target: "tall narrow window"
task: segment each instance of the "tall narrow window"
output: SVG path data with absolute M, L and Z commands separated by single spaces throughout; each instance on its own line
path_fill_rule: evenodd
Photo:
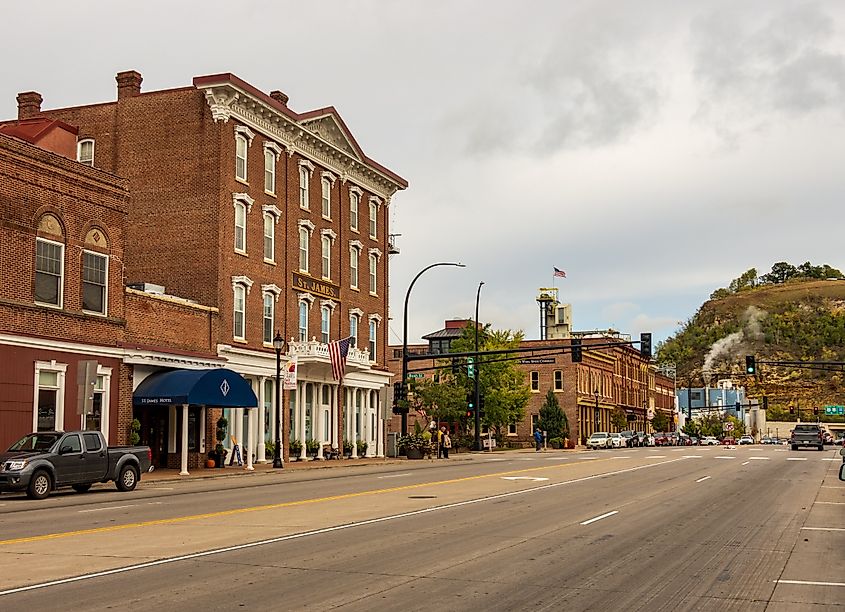
M 270 213 L 265 213 L 263 217 L 264 225 L 264 259 L 271 262 L 274 261 L 274 238 L 275 218 Z
M 357 343 L 359 320 L 359 315 L 355 313 L 351 313 L 349 321 L 350 327 L 350 346 L 357 347 Z
M 377 294 L 377 258 L 375 254 L 369 254 L 369 277 L 370 285 L 369 292 L 374 295 Z
M 82 164 L 93 167 L 94 153 L 94 139 L 86 139 L 78 142 L 77 159 Z
M 369 205 L 369 211 L 370 215 L 369 222 L 369 236 L 374 239 L 377 238 L 377 219 L 378 207 L 376 203 L 371 201 Z
M 374 319 L 370 319 L 369 324 L 369 358 L 371 362 L 375 362 L 377 359 L 377 321 Z
M 359 261 L 360 251 L 358 247 L 354 246 L 350 248 L 350 287 L 356 289 L 359 287 L 359 276 L 358 272 L 359 268 Z
M 235 251 L 242 253 L 246 253 L 246 205 L 242 202 L 239 201 L 234 203 L 235 215 L 234 244 Z
M 236 178 L 246 182 L 247 179 L 247 153 L 248 145 L 247 138 L 239 133 L 236 137 Z
M 263 300 L 263 342 L 270 345 L 273 341 L 274 333 L 274 318 L 275 296 L 271 293 L 264 293 Z
M 63 292 L 63 274 L 64 244 L 54 242 L 38 238 L 36 243 L 35 302 L 58 306 L 62 306 Z
M 359 211 L 360 195 L 355 192 L 350 192 L 350 228 L 354 231 L 358 231 L 359 223 Z
M 265 171 L 264 169 L 265 187 L 265 191 L 271 194 L 275 194 L 275 188 L 276 172 L 275 168 L 276 156 L 274 152 L 269 149 L 265 149 L 264 153 Z
M 309 209 L 309 187 L 310 171 L 306 166 L 302 165 L 299 167 L 300 183 L 300 207 L 304 209 Z
M 299 340 L 303 342 L 308 340 L 308 304 L 304 301 L 299 301 L 299 322 L 298 326 L 299 336 Z
M 323 235 L 321 239 L 322 249 L 322 277 L 326 279 L 331 279 L 330 269 L 331 249 L 331 237 Z
M 309 268 L 309 230 L 305 227 L 300 227 L 299 232 L 299 265 L 300 271 L 308 273 Z
M 325 177 L 321 179 L 322 201 L 322 216 L 325 218 L 331 218 L 331 203 L 330 199 L 331 189 L 331 181 Z
M 107 276 L 108 258 L 104 255 L 83 250 L 82 291 L 82 306 L 83 310 L 100 314 L 106 314 L 107 296 Z
M 531 391 L 538 392 L 539 390 L 539 371 L 530 371 L 530 385 Z
M 321 311 L 321 342 L 325 344 L 329 344 L 330 335 L 330 331 L 331 309 L 327 306 L 322 306 Z
M 554 391 L 563 391 L 563 374 L 561 370 L 554 370 Z
M 55 431 L 61 427 L 58 417 L 60 413 L 60 396 L 59 391 L 62 391 L 60 381 L 60 373 L 56 371 L 48 371 L 40 370 L 38 374 L 37 424 L 37 431 Z
M 234 287 L 233 320 L 233 334 L 236 339 L 245 340 L 245 298 L 246 292 L 244 286 L 237 284 Z

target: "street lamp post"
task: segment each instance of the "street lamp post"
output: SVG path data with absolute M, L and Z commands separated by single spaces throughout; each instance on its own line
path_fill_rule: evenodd
M 600 420 L 599 397 L 599 392 L 596 387 L 594 390 L 595 403 L 594 424 L 595 430 L 593 431 L 598 431 L 600 426 Z
M 485 281 L 481 281 L 478 286 L 476 299 L 475 320 L 475 346 L 474 369 L 474 427 L 475 451 L 481 451 L 480 428 L 480 391 L 479 387 L 480 361 L 478 354 L 479 350 L 479 329 L 479 301 L 481 288 Z
M 284 468 L 283 459 L 281 435 L 281 417 L 283 396 L 280 372 L 281 372 L 281 352 L 284 345 L 284 340 L 278 330 L 273 340 L 273 345 L 276 352 L 276 368 L 275 401 L 276 405 L 275 426 L 275 443 L 273 463 L 273 468 Z
M 450 262 L 438 262 L 430 265 L 419 271 L 410 284 L 407 290 L 404 302 L 403 325 L 402 375 L 401 382 L 403 388 L 407 388 L 408 370 L 408 351 L 407 346 L 408 324 L 408 302 L 411 291 L 415 283 L 423 273 L 432 268 L 439 266 L 448 266 L 465 267 L 465 264 Z M 407 434 L 407 412 L 403 410 L 401 416 L 401 435 Z

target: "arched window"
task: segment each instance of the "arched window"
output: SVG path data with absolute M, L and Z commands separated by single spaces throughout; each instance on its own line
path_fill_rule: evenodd
M 273 294 L 266 291 L 263 296 L 263 342 L 266 344 L 272 344 L 274 335 L 275 298 Z
M 328 305 L 324 305 L 321 309 L 321 342 L 325 344 L 329 344 L 330 334 L 330 330 L 331 310 Z
M 377 256 L 374 254 L 369 254 L 369 279 L 370 283 L 369 292 L 374 295 L 377 294 Z
M 369 220 L 369 234 L 370 238 L 377 239 L 377 217 L 378 207 L 376 202 L 372 201 L 369 204 L 370 219 Z
M 329 280 L 331 277 L 330 263 L 331 257 L 331 238 L 325 234 L 321 239 L 322 251 L 322 277 Z
M 331 216 L 331 203 L 330 199 L 331 189 L 331 181 L 326 177 L 321 179 L 322 199 L 322 217 L 329 219 Z
M 82 164 L 93 167 L 94 155 L 94 146 L 95 142 L 94 139 L 83 139 L 78 142 L 77 155 L 77 160 Z
M 264 152 L 265 172 L 265 184 L 264 188 L 267 193 L 274 194 L 275 190 L 276 171 L 275 169 L 276 155 L 273 150 L 266 147 Z
M 271 213 L 264 213 L 263 218 L 264 230 L 263 234 L 264 238 L 264 260 L 271 262 L 274 261 L 275 240 L 274 236 L 275 218 Z
M 235 213 L 234 242 L 234 250 L 241 253 L 246 253 L 246 221 L 247 207 L 245 203 L 241 201 L 236 201 L 234 204 Z
M 358 331 L 360 316 L 356 313 L 352 313 L 349 318 L 350 330 L 350 346 L 357 347 L 357 343 Z
M 308 337 L 308 311 L 309 307 L 308 303 L 304 301 L 300 301 L 299 304 L 299 341 L 307 341 Z
M 360 195 L 354 191 L 350 193 L 350 229 L 357 232 L 359 225 L 359 211 Z
M 36 238 L 34 301 L 40 304 L 62 307 L 63 301 L 64 262 L 65 250 L 63 228 L 57 217 L 51 214 L 44 214 L 40 220 L 38 226 L 39 232 L 51 235 L 52 239 L 40 237 Z
M 370 319 L 369 324 L 369 359 L 373 362 L 377 361 L 377 333 L 378 323 L 376 319 Z
M 359 287 L 359 265 L 360 249 L 356 246 L 352 246 L 350 250 L 350 287 L 356 289 Z
M 241 134 L 236 134 L 236 178 L 247 182 L 247 158 L 248 142 L 246 137 Z
M 309 186 L 310 172 L 307 166 L 301 164 L 299 168 L 300 182 L 300 207 L 303 209 L 309 209 Z
M 245 306 L 246 288 L 241 284 L 235 284 L 233 288 L 234 290 L 233 315 L 233 335 L 235 339 L 241 340 L 245 340 Z
M 307 227 L 300 227 L 299 232 L 299 267 L 300 271 L 308 273 L 309 269 L 309 231 Z

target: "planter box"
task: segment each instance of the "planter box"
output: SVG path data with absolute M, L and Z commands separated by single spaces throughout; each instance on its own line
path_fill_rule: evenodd
M 421 450 L 414 448 L 407 448 L 405 452 L 407 459 L 412 460 L 418 460 L 423 458 L 423 454 Z

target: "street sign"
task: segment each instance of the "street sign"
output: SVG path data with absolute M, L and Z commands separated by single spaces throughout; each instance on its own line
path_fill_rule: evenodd
M 845 406 L 839 405 L 829 405 L 825 407 L 825 415 L 845 415 Z
M 424 378 L 424 373 L 418 372 L 410 372 L 412 373 L 408 373 L 408 378 Z
M 725 431 L 733 431 L 734 427 L 734 425 L 733 423 L 729 421 L 724 424 L 724 427 Z

